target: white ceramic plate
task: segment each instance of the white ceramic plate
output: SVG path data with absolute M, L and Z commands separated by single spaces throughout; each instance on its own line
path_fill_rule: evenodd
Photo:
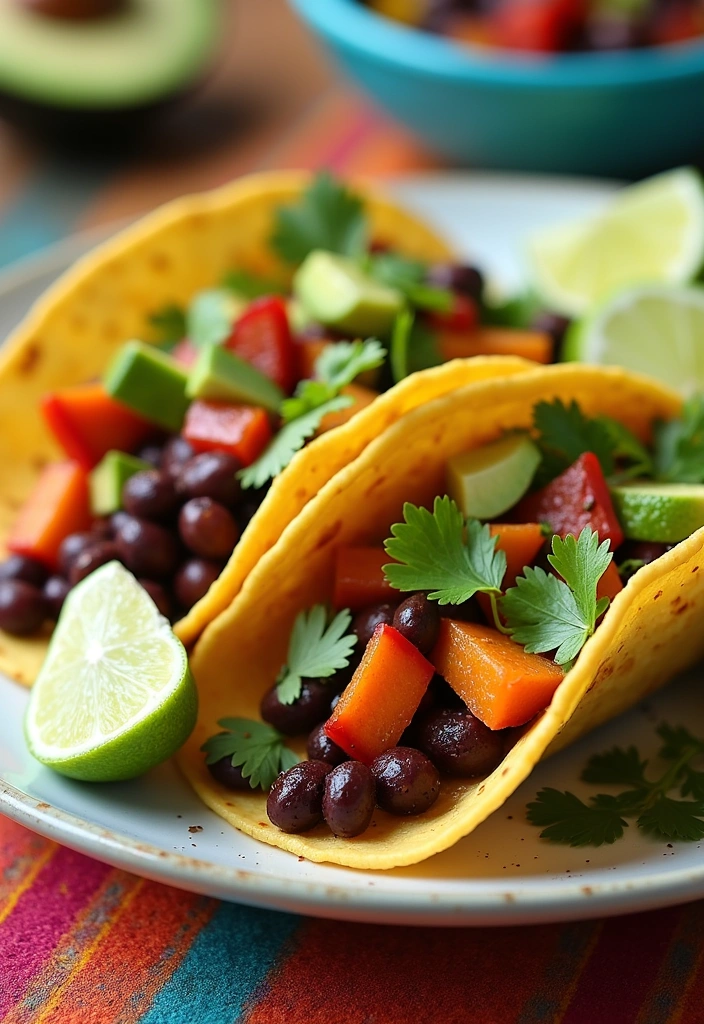
M 131 783 L 93 786 L 65 780 L 33 762 L 25 750 L 20 727 L 27 693 L 8 680 L 0 678 L 0 810 L 35 830 L 83 852 L 154 879 L 221 898 L 316 915 L 374 922 L 454 925 L 531 923 L 640 910 L 704 897 L 704 860 L 700 843 L 669 845 L 644 838 L 632 826 L 624 839 L 609 847 L 575 850 L 546 843 L 525 820 L 525 804 L 547 784 L 586 795 L 594 791 L 578 781 L 587 756 L 616 744 L 637 744 L 645 757 L 656 751 L 655 723 L 664 719 L 704 734 L 701 672 L 696 672 L 540 767 L 499 813 L 451 850 L 415 867 L 380 873 L 367 873 L 313 864 L 259 844 L 231 829 L 198 802 L 173 766 L 167 765 Z M 400 198 L 430 218 L 496 279 L 509 288 L 521 281 L 520 243 L 540 224 L 596 209 L 612 186 L 531 178 L 444 175 L 405 180 L 394 187 Z M 0 336 L 4 337 L 38 293 L 88 245 L 79 238 L 12 271 L 0 285 Z

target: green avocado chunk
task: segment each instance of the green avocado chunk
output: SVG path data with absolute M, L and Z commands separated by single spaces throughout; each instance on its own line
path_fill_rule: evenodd
M 138 341 L 130 341 L 120 349 L 107 371 L 104 380 L 105 388 L 110 395 L 148 420 L 172 431 L 180 431 L 189 403 L 186 393 L 187 375 L 176 361 L 157 349 Z
M 89 478 L 89 487 L 91 512 L 96 516 L 108 516 L 122 508 L 122 490 L 125 482 L 137 472 L 152 468 L 147 462 L 118 450 L 110 450 L 92 471 Z
M 210 345 L 203 348 L 189 374 L 186 393 L 192 399 L 217 400 L 260 406 L 275 414 L 279 411 L 284 395 L 282 390 L 269 378 L 237 355 L 217 345 Z
M 362 336 L 374 335 L 387 336 L 391 331 L 395 318 L 405 305 L 404 297 L 400 291 L 379 283 L 364 273 L 354 261 L 340 255 L 317 249 L 308 255 L 294 276 L 293 285 L 294 295 L 310 319 L 321 324 Z
M 485 520 L 491 520 L 511 509 L 524 495 L 528 489 L 541 459 L 537 446 L 525 435 L 509 435 L 497 441 L 453 457 L 447 462 L 446 475 L 448 494 L 454 499 L 465 516 Z
M 704 484 L 662 483 L 643 481 L 636 481 L 610 488 L 615 510 L 627 539 L 663 543 L 674 543 L 684 540 L 704 525 Z

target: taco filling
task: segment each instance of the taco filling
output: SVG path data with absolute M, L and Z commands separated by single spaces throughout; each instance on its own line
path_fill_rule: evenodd
M 453 453 L 439 469 L 427 463 L 427 473 L 437 481 L 434 499 L 401 502 L 401 516 L 388 528 L 383 516 L 362 542 L 336 547 L 331 562 L 330 601 L 299 609 L 289 634 L 285 661 L 259 700 L 259 718 L 220 718 L 221 730 L 202 744 L 208 771 L 221 788 L 243 794 L 265 790 L 269 835 L 260 821 L 256 835 L 309 856 L 367 867 L 364 858 L 324 850 L 325 834 L 345 840 L 363 835 L 370 867 L 378 809 L 400 819 L 428 816 L 430 833 L 436 801 L 447 815 L 463 779 L 481 794 L 485 777 L 494 775 L 522 737 L 528 737 L 579 660 L 581 650 L 609 619 L 609 607 L 626 588 L 636 595 L 643 570 L 704 526 L 704 397 L 687 401 L 679 418 L 653 417 L 633 430 L 613 415 L 587 413 L 577 401 L 552 398 L 532 404 L 529 425 L 506 431 L 488 442 Z M 202 640 L 201 678 L 208 687 L 208 663 L 221 654 L 229 624 L 215 622 L 212 641 Z M 272 825 L 282 836 L 312 832 L 308 844 L 291 845 L 271 837 Z M 377 861 L 380 867 L 421 858 L 412 853 Z M 395 832 L 389 824 L 376 829 L 382 846 Z M 689 606 L 687 598 L 676 594 L 675 605 Z M 623 403 L 637 405 L 637 389 Z M 248 803 L 240 811 L 248 824 Z M 448 844 L 434 837 L 436 849 Z
M 369 203 L 326 176 L 320 176 L 290 205 L 271 206 L 270 261 L 281 268 L 278 277 L 235 268 L 181 306 L 171 303 L 151 312 L 141 341 L 129 340 L 113 354 L 102 374 L 43 394 L 37 412 L 50 451 L 61 450 L 61 458 L 32 457 L 34 485 L 4 538 L 9 557 L 0 564 L 0 629 L 18 637 L 45 638 L 71 588 L 102 564 L 117 558 L 137 577 L 186 643 L 192 642 L 210 618 L 226 607 L 238 588 L 221 583 L 226 564 L 274 481 L 308 442 L 347 422 L 395 383 L 419 369 L 462 355 L 510 353 L 547 362 L 553 346 L 548 334 L 484 327 L 483 277 L 476 268 L 438 259 L 444 245 L 424 243 L 432 258 L 426 262 L 408 255 L 430 232 L 406 247 L 407 229 L 373 234 L 378 228 Z M 327 447 L 309 467 L 311 480 L 269 499 L 269 506 L 280 502 L 279 523 L 272 520 L 270 545 L 292 516 L 342 463 Z M 395 415 L 390 405 L 369 428 L 372 439 Z M 188 615 L 210 592 L 212 615 Z M 365 442 L 363 438 L 348 443 L 351 458 Z M 407 406 L 427 396 L 403 398 Z M 33 672 L 12 673 L 27 681 Z

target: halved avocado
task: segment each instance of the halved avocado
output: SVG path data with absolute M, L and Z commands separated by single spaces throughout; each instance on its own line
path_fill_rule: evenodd
M 124 0 L 114 12 L 81 19 L 51 17 L 23 0 L 6 0 L 0 6 L 0 91 L 11 97 L 57 108 L 88 110 L 109 110 L 143 106 L 164 99 L 194 79 L 208 58 L 218 34 L 220 0 Z

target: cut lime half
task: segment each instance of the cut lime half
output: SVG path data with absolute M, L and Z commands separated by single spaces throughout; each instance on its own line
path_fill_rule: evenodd
M 632 289 L 615 296 L 582 321 L 571 327 L 563 351 L 563 359 L 603 365 L 617 365 L 649 375 L 687 396 L 704 389 L 704 287 L 674 288 L 652 286 Z
M 30 751 L 38 761 L 66 775 L 88 781 L 114 781 L 136 777 L 172 755 L 189 735 L 196 721 L 197 695 L 184 647 L 173 634 L 168 622 L 158 611 L 153 601 L 132 575 L 117 562 L 110 562 L 89 575 L 69 594 L 51 640 L 47 656 L 32 691 L 25 720 L 25 734 Z
M 692 281 L 704 262 L 704 188 L 699 174 L 691 168 L 680 168 L 621 190 L 600 214 L 544 230 L 532 237 L 528 248 L 529 268 L 534 288 L 547 308 L 571 317 L 583 315 L 593 305 L 623 287 L 653 283 L 680 285 Z

